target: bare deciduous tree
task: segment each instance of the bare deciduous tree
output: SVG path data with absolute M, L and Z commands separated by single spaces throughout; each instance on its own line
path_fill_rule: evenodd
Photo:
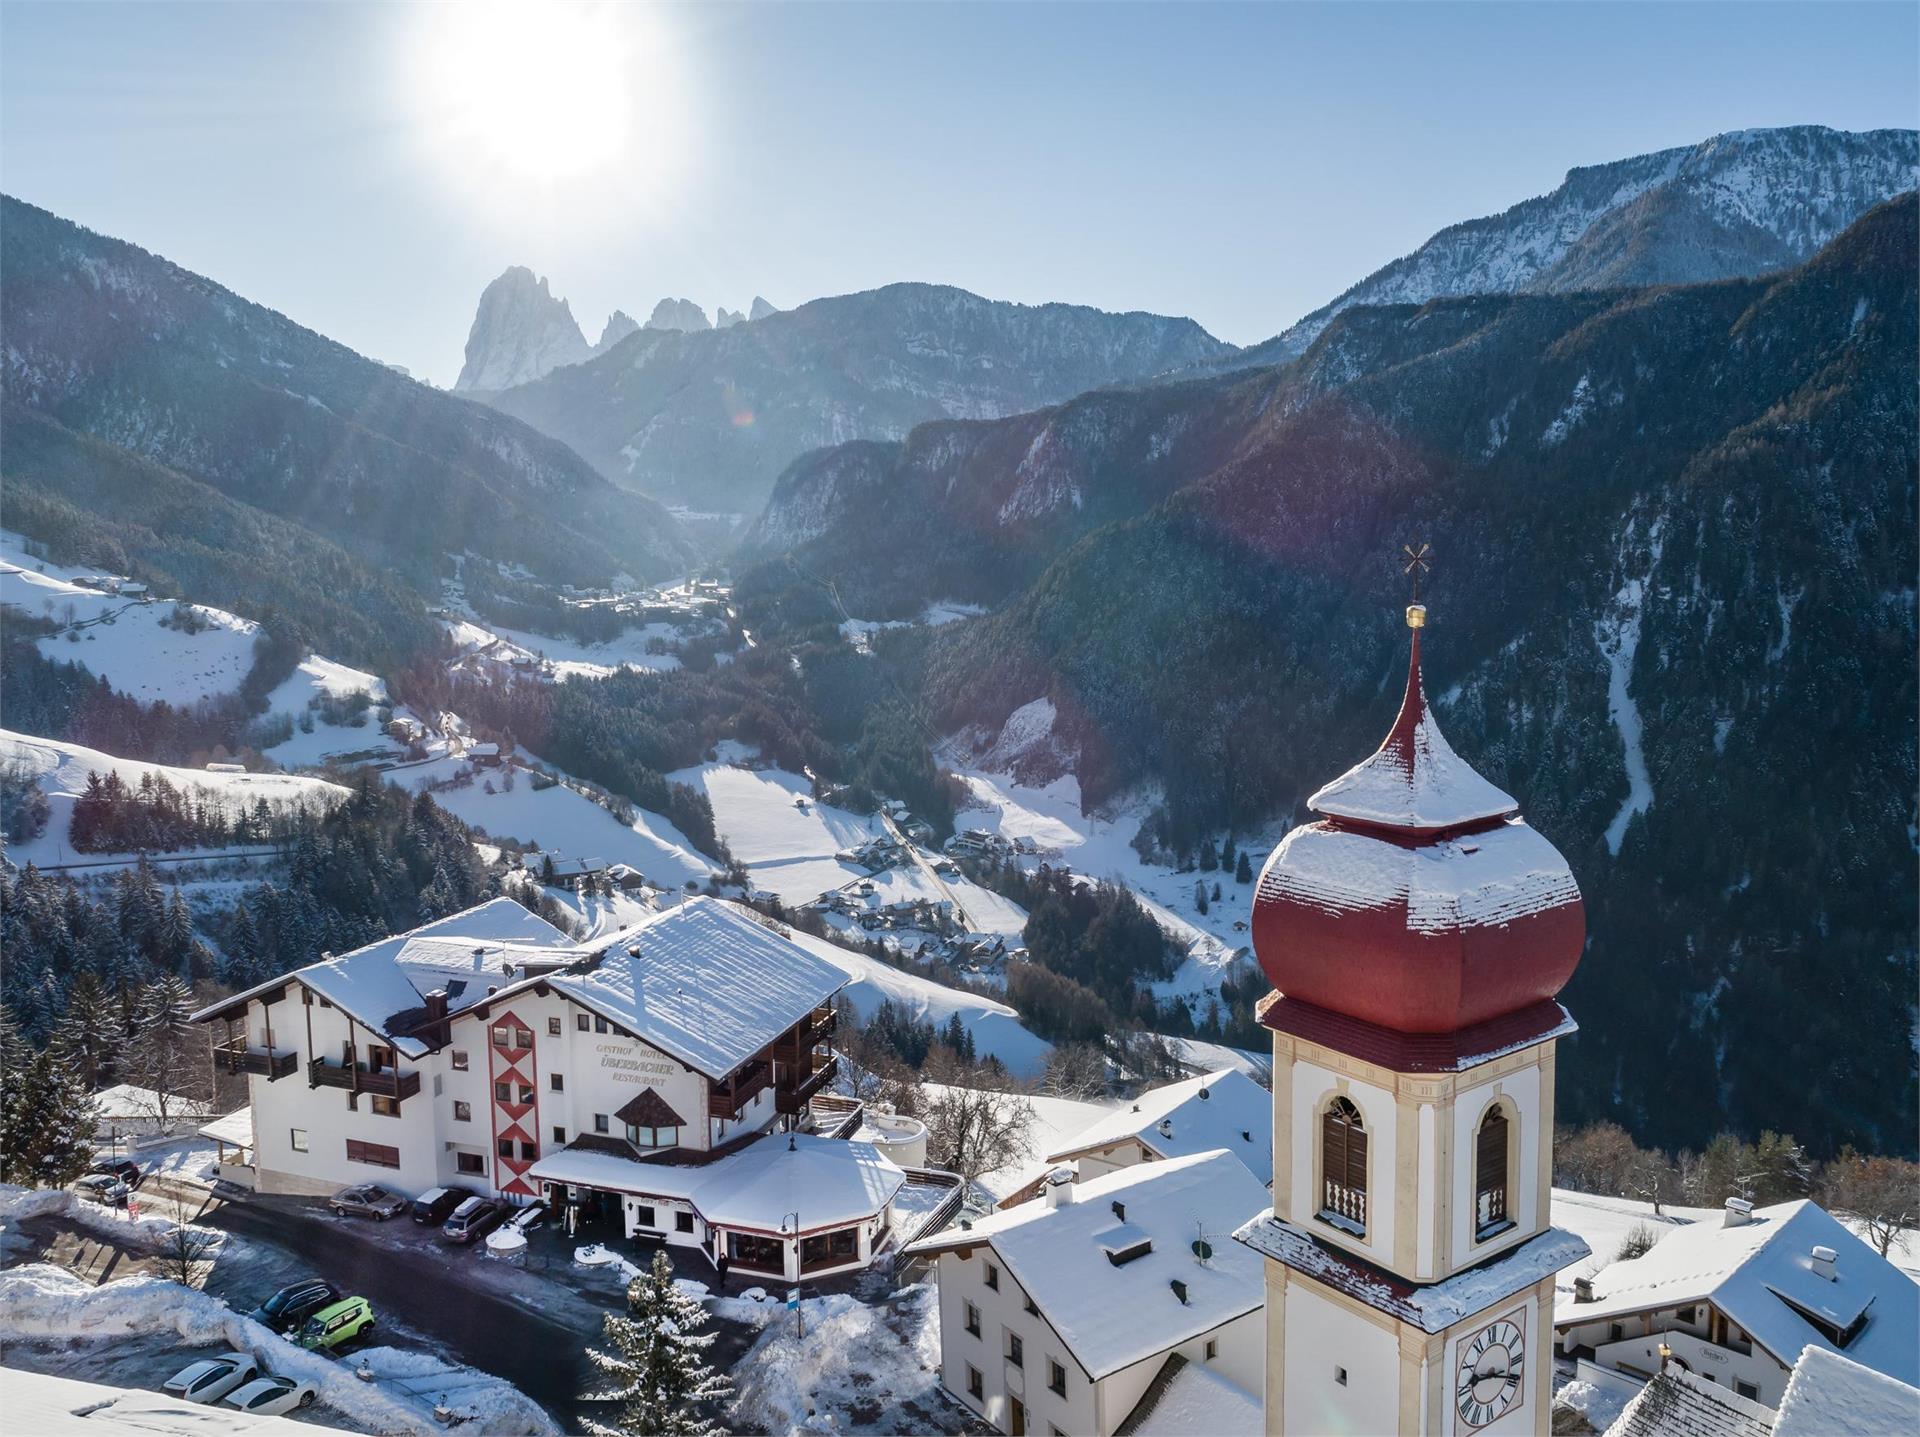
M 926 1110 L 930 1150 L 939 1164 L 973 1181 L 1023 1160 L 1029 1156 L 1028 1139 L 1034 1119 L 1032 1103 L 1022 1094 L 944 1085 L 931 1095 Z

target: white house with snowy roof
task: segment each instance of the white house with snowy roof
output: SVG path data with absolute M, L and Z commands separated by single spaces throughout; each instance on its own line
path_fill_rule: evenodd
M 1780 1405 L 1796 1360 L 1807 1346 L 1824 1349 L 1910 1386 L 1920 1382 L 1920 1286 L 1813 1202 L 1802 1200 L 1756 1209 L 1736 1199 L 1728 1203 L 1723 1220 L 1675 1227 L 1638 1258 L 1612 1263 L 1560 1298 L 1553 1322 L 1561 1351 L 1632 1378 L 1650 1379 L 1666 1361 L 1769 1407 Z
M 1240 1070 L 1225 1069 L 1149 1090 L 1074 1136 L 1071 1144 L 1047 1155 L 1049 1164 L 1075 1163 L 1083 1181 L 1135 1163 L 1162 1160 L 1225 1148 L 1241 1161 L 1264 1186 L 1272 1183 L 1272 1095 Z
M 1878 1437 L 1920 1431 L 1920 1390 L 1820 1347 L 1809 1344 L 1796 1361 L 1778 1410 L 1732 1391 L 1710 1374 L 1695 1373 L 1674 1359 L 1639 1389 L 1605 1431 L 1605 1437 Z
M 1267 1204 L 1266 1188 L 1233 1153 L 1217 1150 L 1118 1168 L 1090 1180 L 1075 1181 L 1071 1168 L 1057 1170 L 1040 1200 L 1005 1209 L 911 1245 L 905 1251 L 937 1258 L 944 1385 L 962 1402 L 1004 1433 L 1112 1437 L 1151 1396 L 1140 1424 L 1169 1422 L 1180 1404 L 1166 1401 L 1169 1387 L 1205 1386 L 1209 1409 L 1231 1415 L 1223 1433 L 1257 1431 L 1264 1362 L 1264 1281 L 1259 1256 L 1231 1239 L 1232 1231 Z M 1178 1376 L 1188 1363 L 1232 1390 Z
M 833 998 L 848 974 L 739 905 L 698 896 L 588 945 L 579 945 L 513 901 L 501 898 L 364 948 L 310 965 L 207 1007 L 196 1018 L 216 1025 L 215 1062 L 250 1076 L 254 1186 L 265 1192 L 324 1194 L 352 1181 L 377 1180 L 407 1194 L 456 1183 L 519 1201 L 560 1196 L 615 1224 L 625 1238 L 700 1247 L 711 1259 L 776 1278 L 855 1268 L 914 1232 L 895 1230 L 902 1211 L 929 1220 L 958 1182 L 927 1174 L 905 1201 L 906 1174 L 872 1145 L 818 1137 L 811 1102 L 835 1077 Z M 862 1115 L 834 1112 L 831 1134 L 852 1133 Z

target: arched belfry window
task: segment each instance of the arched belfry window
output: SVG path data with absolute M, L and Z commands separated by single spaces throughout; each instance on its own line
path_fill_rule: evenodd
M 1323 1195 L 1320 1216 L 1363 1236 L 1367 1221 L 1367 1134 L 1359 1109 L 1345 1096 L 1335 1098 L 1325 1111 L 1322 1121 L 1322 1179 Z
M 1496 1106 L 1487 1112 L 1476 1135 L 1474 1165 L 1476 1237 L 1485 1238 L 1511 1225 L 1509 1194 L 1509 1121 L 1502 1107 Z

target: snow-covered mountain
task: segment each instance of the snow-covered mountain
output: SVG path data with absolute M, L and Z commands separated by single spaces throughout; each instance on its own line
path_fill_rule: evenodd
M 1450 226 L 1410 254 L 1385 266 L 1278 336 L 1233 358 L 1232 365 L 1281 362 L 1303 353 L 1336 314 L 1358 305 L 1415 303 L 1475 293 L 1552 292 L 1669 283 L 1691 283 L 1775 272 L 1807 259 L 1873 206 L 1915 186 L 1920 167 L 1920 138 L 1914 130 L 1838 131 L 1818 125 L 1730 132 L 1694 145 L 1571 170 L 1559 188 L 1494 215 Z
M 557 367 L 585 360 L 594 352 L 585 339 L 565 299 L 551 295 L 546 277 L 536 277 L 532 270 L 518 264 L 509 268 L 483 290 L 465 348 L 465 362 L 454 386 L 456 390 L 496 390 L 535 379 Z
M 1024 305 L 990 300 L 947 285 L 895 284 L 877 290 L 826 298 L 780 313 L 756 298 L 749 322 L 714 331 L 674 334 L 651 327 L 597 358 L 484 399 L 568 444 L 615 481 L 703 509 L 757 512 L 783 468 L 808 450 L 857 439 L 898 440 L 927 419 L 998 419 L 1092 390 L 1215 360 L 1235 351 L 1190 320 L 1137 312 L 1117 314 L 1069 304 Z

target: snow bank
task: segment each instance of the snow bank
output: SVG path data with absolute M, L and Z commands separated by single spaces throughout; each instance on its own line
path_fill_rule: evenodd
M 501 1381 L 421 1354 L 377 1347 L 355 1355 L 349 1364 L 300 1349 L 206 1293 L 143 1275 L 94 1286 L 55 1265 L 33 1264 L 0 1272 L 0 1336 L 13 1340 L 106 1338 L 137 1333 L 176 1333 L 187 1347 L 207 1346 L 250 1353 L 270 1372 L 315 1382 L 322 1400 L 361 1430 L 427 1436 L 442 1430 L 431 1414 L 439 1390 L 489 1434 L 548 1434 L 558 1431 L 537 1405 Z M 435 1389 L 425 1393 L 393 1390 L 401 1382 Z M 364 1364 L 376 1377 L 363 1383 L 353 1373 Z
M 738 1387 L 731 1414 L 737 1423 L 773 1433 L 887 1431 L 914 1430 L 915 1423 L 900 1409 L 907 1403 L 946 1403 L 939 1385 L 940 1346 L 937 1291 L 924 1282 L 898 1291 L 886 1305 L 869 1305 L 842 1293 L 802 1302 L 803 1337 L 796 1337 L 793 1317 L 783 1310 L 734 1369 Z
M 122 1210 L 89 1200 L 63 1189 L 25 1189 L 0 1184 L 0 1222 L 11 1223 L 30 1218 L 51 1216 L 77 1223 L 129 1247 L 152 1249 L 164 1242 L 180 1224 L 168 1211 L 178 1211 L 173 1203 L 143 1202 L 136 1191 L 131 1209 Z M 204 1256 L 210 1260 L 228 1240 L 228 1233 L 188 1222 L 187 1227 L 205 1242 Z

